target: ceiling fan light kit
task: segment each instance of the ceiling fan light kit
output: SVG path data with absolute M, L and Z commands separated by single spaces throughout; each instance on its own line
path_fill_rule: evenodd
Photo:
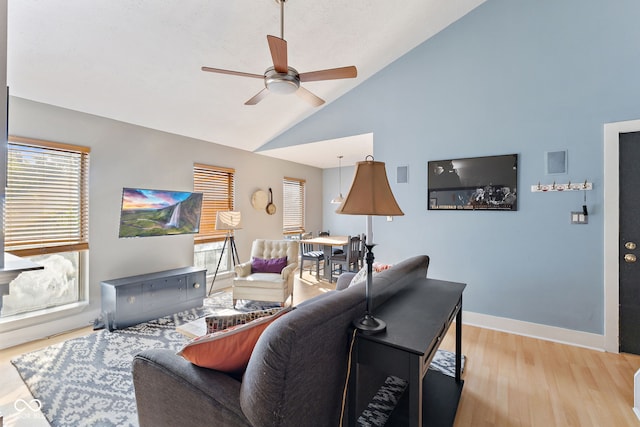
M 300 86 L 300 79 L 297 71 L 291 67 L 288 67 L 288 73 L 279 73 L 274 67 L 270 67 L 265 73 L 265 87 L 271 92 L 279 94 L 290 94 L 296 92 Z
M 325 101 L 301 86 L 301 82 L 317 81 L 338 79 L 353 78 L 357 77 L 357 70 L 355 66 L 351 66 L 315 71 L 299 74 L 297 70 L 288 65 L 287 43 L 284 39 L 284 3 L 288 0 L 275 0 L 281 7 L 281 37 L 266 35 L 274 66 L 267 68 L 263 75 L 215 68 L 203 66 L 202 71 L 243 77 L 260 78 L 264 79 L 265 88 L 248 100 L 244 105 L 255 105 L 263 99 L 271 92 L 278 94 L 290 94 L 294 93 L 313 106 L 322 105 Z

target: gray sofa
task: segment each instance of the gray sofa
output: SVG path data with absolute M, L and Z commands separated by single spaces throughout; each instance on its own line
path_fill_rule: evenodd
M 264 332 L 258 341 L 243 377 L 237 378 L 218 371 L 197 367 L 168 349 L 148 349 L 135 356 L 132 367 L 139 422 L 141 426 L 266 426 L 339 426 L 343 391 L 347 369 L 351 322 L 362 315 L 365 308 L 365 282 L 348 286 L 352 275 L 345 275 L 339 278 L 337 289 L 299 304 L 296 309 L 273 322 Z M 430 257 L 421 255 L 399 262 L 391 268 L 375 275 L 373 279 L 373 307 L 378 306 L 413 280 L 426 277 Z

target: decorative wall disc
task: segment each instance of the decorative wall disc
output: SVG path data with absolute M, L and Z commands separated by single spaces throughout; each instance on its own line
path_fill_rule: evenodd
M 264 210 L 266 207 L 268 203 L 268 196 L 266 192 L 262 190 L 258 190 L 253 193 L 251 200 L 251 203 L 255 210 Z

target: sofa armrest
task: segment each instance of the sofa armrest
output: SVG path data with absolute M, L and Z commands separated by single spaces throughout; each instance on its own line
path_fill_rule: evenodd
M 250 426 L 240 407 L 239 399 L 241 382 L 226 374 L 215 370 L 197 367 L 168 349 L 150 349 L 137 354 L 133 359 L 132 370 L 139 422 L 140 426 L 170 426 L 183 425 L 187 419 L 189 426 L 210 426 L 213 420 L 224 426 Z
M 250 275 L 252 271 L 251 270 L 252 263 L 250 261 L 236 265 L 234 269 L 237 276 L 240 277 L 245 277 Z
M 350 283 L 353 278 L 358 273 L 349 272 L 345 272 L 340 275 L 337 280 L 335 289 L 338 290 L 343 290 L 349 287 Z
M 289 264 L 281 271 L 281 275 L 283 280 L 287 280 L 290 274 L 293 274 L 297 267 L 297 262 L 292 262 L 294 263 Z

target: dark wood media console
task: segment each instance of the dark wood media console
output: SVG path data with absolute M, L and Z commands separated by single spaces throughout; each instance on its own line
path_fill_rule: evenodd
M 206 269 L 194 267 L 185 267 L 170 270 L 110 280 L 101 282 L 101 303 L 103 319 L 106 327 L 110 330 L 119 329 L 192 308 L 202 306 L 206 291 Z

